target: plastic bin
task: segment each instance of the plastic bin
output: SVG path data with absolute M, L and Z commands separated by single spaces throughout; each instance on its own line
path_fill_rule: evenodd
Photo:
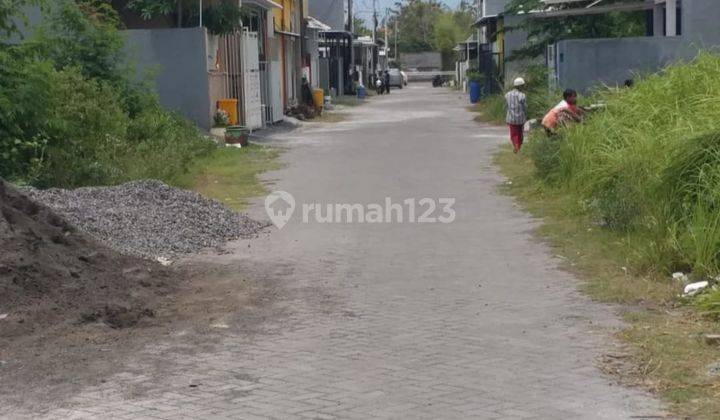
M 471 81 L 469 85 L 469 92 L 470 102 L 474 104 L 478 102 L 480 98 L 481 94 L 481 86 L 479 82 Z
M 229 119 L 229 125 L 238 125 L 238 99 L 222 99 L 217 102 L 217 108 L 224 111 L 228 113 Z
M 357 89 L 357 98 L 360 99 L 364 99 L 366 96 L 366 88 L 363 86 L 358 86 Z
M 320 109 L 323 107 L 324 103 L 324 93 L 323 89 L 314 89 L 313 92 L 313 100 L 315 107 Z

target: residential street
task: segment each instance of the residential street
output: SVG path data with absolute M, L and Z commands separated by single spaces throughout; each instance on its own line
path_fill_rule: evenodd
M 198 257 L 202 261 L 238 267 L 236 282 L 273 280 L 274 293 L 248 309 L 238 297 L 238 311 L 217 320 L 214 334 L 197 346 L 175 350 L 192 332 L 177 331 L 134 355 L 102 384 L 84 389 L 44 415 L 49 418 L 151 418 L 240 419 L 271 418 L 368 419 L 372 418 L 445 419 L 612 419 L 663 415 L 662 405 L 642 390 L 621 387 L 597 368 L 601 355 L 618 351 L 611 335 L 621 326 L 612 307 L 591 302 L 576 291 L 579 281 L 558 268 L 560 261 L 531 234 L 535 222 L 498 190 L 504 181 L 491 162 L 494 151 L 507 140 L 506 128 L 483 126 L 473 121 L 464 95 L 424 83 L 372 99 L 365 105 L 348 109 L 349 119 L 335 124 L 311 123 L 289 133 L 274 135 L 268 142 L 286 147 L 283 170 L 266 174 L 271 189 L 292 193 L 299 207 L 287 225 L 256 238 L 233 243 L 229 254 Z M 383 204 L 388 196 L 397 204 L 411 198 L 455 198 L 453 223 L 322 223 L 301 221 L 301 203 Z M 263 196 L 257 199 L 250 212 L 253 217 L 266 219 Z M 259 322 L 252 329 L 236 327 L 245 316 L 256 316 Z

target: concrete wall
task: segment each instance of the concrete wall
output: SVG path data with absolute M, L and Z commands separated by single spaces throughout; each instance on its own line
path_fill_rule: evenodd
M 690 46 L 680 37 L 644 37 L 640 38 L 564 40 L 557 43 L 557 72 L 559 89 L 572 88 L 585 92 L 594 86 L 603 84 L 610 85 L 618 85 L 640 73 L 656 72 L 660 68 L 677 61 L 694 57 L 698 50 Z
M 504 77 L 506 86 L 510 86 L 516 77 L 528 77 L 523 71 L 531 64 L 544 64 L 544 58 L 540 57 L 533 59 L 518 60 L 510 61 L 513 52 L 525 46 L 528 36 L 527 31 L 518 27 L 526 20 L 526 16 L 510 15 L 503 17 L 505 30 L 504 35 Z
M 720 50 L 720 0 L 685 0 L 682 4 L 682 35 L 675 37 L 656 37 L 605 39 L 569 40 L 557 42 L 557 77 L 560 89 L 570 87 L 585 91 L 598 84 L 617 85 L 639 73 L 655 72 L 674 62 L 692 59 L 703 49 Z
M 442 57 L 440 52 L 419 52 L 417 53 L 400 53 L 399 59 L 404 69 L 435 69 L 439 70 L 442 69 Z
M 686 0 L 682 2 L 682 25 L 683 35 L 689 43 L 693 44 L 700 48 L 705 48 L 720 45 L 720 0 Z
M 505 11 L 506 6 L 510 3 L 510 0 L 481 0 L 483 4 L 481 9 L 482 16 L 496 16 Z
M 171 110 L 175 110 L 206 130 L 211 127 L 211 113 L 214 108 L 210 102 L 208 69 L 207 68 L 206 37 L 204 28 L 185 28 L 181 29 L 125 30 L 126 46 L 131 60 L 136 66 L 140 74 L 150 72 L 154 75 L 155 87 L 162 105 Z

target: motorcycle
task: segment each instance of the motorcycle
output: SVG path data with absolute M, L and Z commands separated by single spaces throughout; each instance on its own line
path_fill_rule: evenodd
M 384 84 L 382 79 L 381 78 L 377 78 L 375 82 L 376 93 L 379 95 L 383 94 L 384 90 Z

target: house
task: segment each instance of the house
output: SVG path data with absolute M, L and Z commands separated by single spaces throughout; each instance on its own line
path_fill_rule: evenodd
M 478 69 L 478 49 L 479 47 L 477 31 L 472 34 L 464 41 L 458 44 L 454 49 L 456 54 L 455 71 L 455 80 L 457 81 L 458 85 L 464 92 L 468 92 L 468 86 L 467 73 L 472 70 L 477 71 Z
M 319 32 L 319 86 L 327 93 L 338 95 L 353 94 L 353 82 L 351 78 L 351 68 L 354 62 L 353 49 L 352 20 L 352 0 L 309 0 L 309 14 L 331 28 Z
M 244 23 L 246 30 L 249 34 L 257 34 L 257 48 L 258 62 L 257 69 L 259 76 L 262 119 L 263 126 L 277 122 L 283 119 L 284 111 L 281 88 L 282 68 L 276 42 L 276 36 L 274 32 L 274 22 L 275 10 L 279 10 L 283 7 L 280 3 L 270 0 L 243 0 L 243 7 L 249 16 Z M 251 68 L 255 68 L 254 64 Z
M 610 13 L 633 12 L 644 12 L 646 16 L 646 36 L 619 38 L 568 39 L 547 46 L 546 56 L 531 61 L 547 65 L 551 88 L 571 87 L 581 91 L 587 91 L 598 85 L 619 85 L 639 74 L 655 72 L 674 62 L 691 59 L 704 49 L 716 49 L 720 44 L 720 0 L 629 0 L 614 2 L 591 0 L 544 0 L 545 9 L 514 15 L 504 12 L 511 0 L 478 0 L 479 19 L 475 22 L 479 38 L 478 67 L 486 76 L 486 92 L 499 90 L 509 81 L 522 74 L 529 61 L 510 60 L 511 54 L 527 42 L 527 34 L 520 28 L 525 19 L 546 19 L 571 16 L 592 16 Z
M 321 84 L 320 79 L 320 33 L 331 29 L 330 26 L 311 16 L 306 17 L 305 48 L 305 56 L 303 60 L 303 72 L 308 81 L 313 88 L 319 88 Z
M 477 68 L 485 77 L 485 85 L 482 90 L 486 93 L 495 93 L 502 90 L 508 80 L 512 80 L 519 75 L 527 63 L 511 61 L 510 58 L 515 51 L 523 46 L 527 41 L 527 35 L 520 27 L 528 15 L 512 15 L 504 12 L 511 0 L 478 0 L 478 9 L 479 15 L 475 23 L 477 42 Z
M 141 73 L 154 74 L 155 87 L 161 104 L 182 114 L 201 128 L 208 130 L 213 126 L 213 118 L 221 100 L 230 100 L 235 109 L 230 113 L 237 116 L 237 122 L 254 130 L 282 118 L 282 103 L 278 108 L 279 96 L 270 88 L 281 84 L 279 63 L 272 60 L 269 38 L 272 34 L 272 12 L 283 6 L 270 0 L 246 0 L 244 7 L 250 14 L 241 31 L 225 35 L 214 35 L 200 25 L 199 17 L 196 25 L 183 21 L 181 27 L 173 16 L 160 16 L 146 21 L 127 9 L 127 0 L 114 0 L 113 5 L 120 13 L 125 29 L 126 48 L 133 62 Z M 203 0 L 203 6 L 208 7 L 217 4 L 219 0 Z
M 375 78 L 374 76 L 378 70 L 378 62 L 380 47 L 382 43 L 379 39 L 374 43 L 371 36 L 360 36 L 353 41 L 354 57 L 354 68 L 357 73 L 358 82 L 362 85 L 372 87 Z
M 281 102 L 284 110 L 298 104 L 300 96 L 302 71 L 302 36 L 305 14 L 304 6 L 305 0 L 281 0 L 282 8 L 273 9 L 273 35 L 270 39 L 270 52 L 273 60 L 279 60 L 281 72 L 279 87 Z
M 598 85 L 619 85 L 641 73 L 655 72 L 671 63 L 694 58 L 703 49 L 717 49 L 720 43 L 720 0 L 651 0 L 644 1 L 589 5 L 579 10 L 572 9 L 543 12 L 540 17 L 550 17 L 568 13 L 587 15 L 633 10 L 643 10 L 647 15 L 647 36 L 641 37 L 606 39 L 574 39 L 559 41 L 548 49 L 548 65 L 552 83 L 558 87 L 572 87 L 584 92 Z

